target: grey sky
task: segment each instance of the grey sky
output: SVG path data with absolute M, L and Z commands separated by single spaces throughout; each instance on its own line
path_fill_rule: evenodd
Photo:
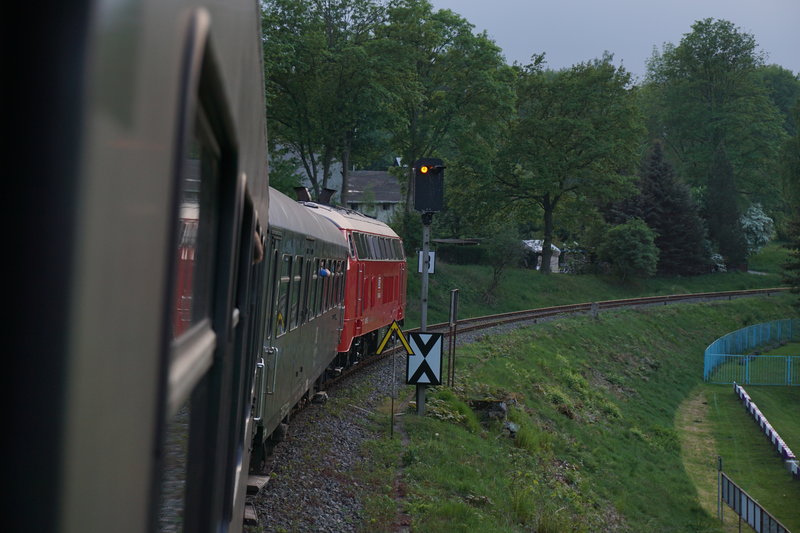
M 606 50 L 614 54 L 615 64 L 623 64 L 634 76 L 642 76 L 646 69 L 645 62 L 651 56 L 654 45 L 660 51 L 665 42 L 677 44 L 695 21 L 706 18 L 729 20 L 745 32 L 753 34 L 761 50 L 768 54 L 768 63 L 774 63 L 800 74 L 800 0 L 430 0 L 435 9 L 447 8 L 461 15 L 475 26 L 476 31 L 485 30 L 502 49 L 508 62 L 528 63 L 534 53 L 545 53 L 548 67 L 558 69 L 598 57 Z

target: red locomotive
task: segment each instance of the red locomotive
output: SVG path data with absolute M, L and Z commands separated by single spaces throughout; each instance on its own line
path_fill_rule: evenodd
M 338 348 L 340 366 L 346 366 L 375 350 L 382 336 L 393 321 L 402 321 L 405 315 L 407 271 L 402 242 L 398 235 L 385 223 L 351 210 L 308 202 L 303 202 L 309 209 L 313 209 L 336 225 L 343 233 L 349 244 L 344 300 L 345 310 L 343 328 Z

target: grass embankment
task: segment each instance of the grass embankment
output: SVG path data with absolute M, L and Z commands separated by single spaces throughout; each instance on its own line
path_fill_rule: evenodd
M 429 276 L 428 324 L 448 321 L 449 314 L 450 289 L 459 289 L 459 316 L 463 318 L 512 311 L 569 304 L 644 296 L 735 290 L 776 287 L 781 285 L 780 264 L 787 258 L 787 251 L 777 244 L 771 244 L 751 260 L 751 265 L 764 275 L 736 272 L 687 277 L 653 278 L 624 284 L 610 276 L 556 274 L 545 276 L 533 270 L 514 268 L 504 274 L 496 291 L 487 300 L 485 292 L 491 281 L 491 270 L 489 266 L 436 264 L 436 273 Z M 415 256 L 409 263 L 408 300 L 406 327 L 418 327 L 420 318 L 420 276 L 417 272 L 417 264 Z
M 371 458 L 372 493 L 368 500 L 369 530 L 395 519 L 397 496 L 415 531 L 673 531 L 682 532 L 717 531 L 720 525 L 702 505 L 702 491 L 716 496 L 716 489 L 696 485 L 696 469 L 714 472 L 717 452 L 726 455 L 726 470 L 748 491 L 751 473 L 767 471 L 763 483 L 778 488 L 756 497 L 791 529 L 800 530 L 796 505 L 800 498 L 800 483 L 785 485 L 788 474 L 766 445 L 763 456 L 739 467 L 733 459 L 745 437 L 728 436 L 715 425 L 757 431 L 727 387 L 716 388 L 702 384 L 702 352 L 717 337 L 750 324 L 793 315 L 789 296 L 661 307 L 602 314 L 599 319 L 574 317 L 523 329 L 508 335 L 490 337 L 459 350 L 455 390 L 440 387 L 429 392 L 428 417 L 404 416 L 407 441 L 388 438 L 372 442 L 365 450 Z M 706 387 L 718 402 L 707 402 L 718 415 L 704 429 L 716 443 L 699 454 L 699 465 L 685 464 L 682 439 L 686 415 L 680 406 Z M 519 427 L 514 438 L 510 437 L 500 421 L 487 419 L 468 402 L 489 398 L 509 405 L 508 419 Z M 742 415 L 743 421 L 724 420 L 722 396 L 732 400 L 730 417 Z M 796 397 L 782 400 L 785 410 L 799 409 Z M 402 483 L 392 483 L 399 465 Z

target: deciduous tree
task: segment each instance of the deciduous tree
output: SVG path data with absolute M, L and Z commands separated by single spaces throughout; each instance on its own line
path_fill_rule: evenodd
M 262 19 L 268 116 L 271 144 L 288 147 L 299 160 L 317 196 L 330 180 L 334 160 L 338 159 L 347 165 L 352 145 L 360 124 L 371 117 L 374 109 L 371 93 L 377 90 L 378 62 L 372 48 L 377 27 L 383 22 L 383 9 L 375 0 L 265 0 L 262 4 Z
M 632 170 L 639 158 L 639 149 L 643 134 L 642 120 L 630 89 L 630 75 L 621 67 L 614 67 L 610 54 L 600 59 L 576 65 L 569 69 L 556 72 L 544 70 L 541 55 L 531 65 L 519 70 L 517 114 L 511 124 L 490 182 L 486 185 L 498 188 L 510 202 L 541 208 L 544 243 L 541 273 L 548 273 L 557 212 L 566 200 L 588 209 L 587 199 L 593 201 L 610 200 L 632 191 Z
M 388 102 L 397 118 L 390 128 L 393 145 L 408 166 L 406 177 L 406 212 L 410 214 L 414 194 L 411 164 L 421 157 L 443 156 L 456 142 L 454 136 L 474 136 L 476 144 L 506 110 L 510 110 L 513 95 L 510 86 L 510 71 L 503 58 L 499 47 L 484 33 L 474 34 L 472 25 L 450 10 L 434 10 L 427 0 L 399 0 L 390 6 L 387 24 L 380 29 L 379 36 L 384 56 L 395 70 L 394 85 L 385 89 L 392 94 Z
M 783 118 L 771 99 L 759 74 L 765 59 L 753 35 L 743 32 L 729 21 L 708 19 L 696 22 L 678 45 L 666 44 L 660 54 L 656 52 L 648 65 L 648 95 L 657 101 L 650 103 L 649 109 L 654 115 L 650 124 L 652 137 L 664 140 L 671 160 L 676 164 L 677 173 L 695 187 L 707 186 L 716 148 L 724 142 L 729 161 L 737 176 L 736 195 L 748 197 L 745 203 L 758 202 L 771 209 L 781 202 L 777 177 L 778 150 L 785 136 L 782 126 Z

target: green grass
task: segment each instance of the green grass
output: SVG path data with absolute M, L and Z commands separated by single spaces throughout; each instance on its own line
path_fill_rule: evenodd
M 792 479 L 772 445 L 729 386 L 709 386 L 706 392 L 719 454 L 723 459 L 723 470 L 740 486 L 792 531 L 800 531 L 800 513 L 797 506 L 800 501 L 800 482 Z M 746 390 L 791 448 L 790 442 L 797 442 L 800 429 L 800 388 L 780 387 L 763 387 L 749 386 Z
M 718 531 L 718 523 L 698 502 L 697 490 L 685 469 L 675 419 L 679 406 L 697 387 L 715 387 L 702 384 L 703 349 L 722 334 L 753 324 L 792 315 L 791 296 L 769 298 L 652 308 L 604 314 L 598 319 L 573 317 L 491 337 L 459 349 L 455 390 L 440 387 L 431 393 L 440 416 L 404 416 L 408 438 L 398 458 L 407 492 L 403 501 L 415 532 L 481 531 Z M 784 510 L 800 500 L 800 483 L 784 486 L 789 474 L 773 462 L 765 479 L 776 478 L 775 490 L 756 497 L 792 529 L 793 520 Z M 512 439 L 500 423 L 464 409 L 470 400 L 503 399 L 510 407 L 509 417 L 520 429 Z M 770 461 L 756 458 L 737 467 L 736 445 L 722 449 L 733 478 L 748 490 L 749 472 L 759 473 Z M 725 426 L 754 431 L 755 424 L 732 419 L 745 411 L 733 404 L 730 415 L 720 418 Z M 796 429 L 800 422 L 788 412 L 787 419 Z M 397 440 L 386 439 L 379 446 L 396 446 Z M 728 386 L 717 389 L 736 400 Z M 725 442 L 743 443 L 744 435 Z M 754 439 L 763 445 L 766 439 L 757 435 Z
M 770 387 L 749 386 L 745 388 L 753 401 L 767 418 L 773 427 L 789 447 L 796 455 L 800 454 L 800 386 L 790 387 Z
M 800 355 L 800 342 L 790 342 L 786 344 L 768 352 L 766 355 Z
M 451 289 L 459 289 L 459 317 L 465 318 L 510 311 L 569 304 L 644 296 L 776 287 L 781 285 L 780 264 L 786 256 L 786 251 L 777 244 L 770 244 L 758 255 L 750 259 L 751 268 L 768 274 L 762 275 L 737 272 L 688 277 L 653 278 L 625 284 L 610 276 L 558 274 L 544 275 L 532 270 L 513 268 L 505 273 L 495 294 L 487 301 L 484 294 L 492 278 L 489 266 L 467 265 L 451 265 L 437 261 L 436 272 L 429 277 L 428 324 L 448 321 Z M 415 258 L 409 261 L 408 300 L 406 327 L 416 327 L 420 320 L 420 276 Z
M 781 275 L 781 265 L 789 259 L 789 250 L 783 246 L 787 243 L 779 242 L 772 242 L 767 245 L 756 255 L 748 259 L 748 268 L 753 271 L 762 272 Z

